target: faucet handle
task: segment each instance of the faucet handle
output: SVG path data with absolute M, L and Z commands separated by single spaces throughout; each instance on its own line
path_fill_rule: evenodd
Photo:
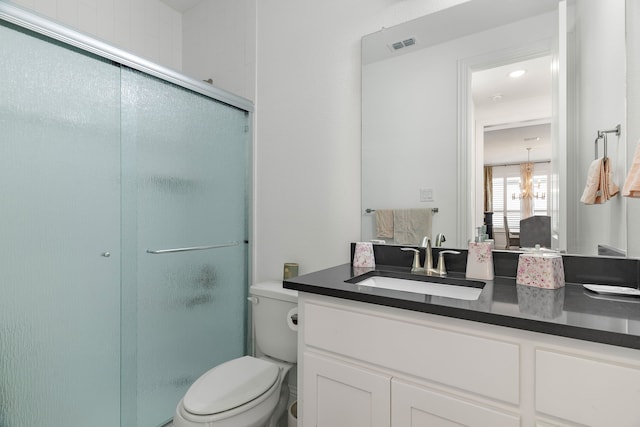
M 459 251 L 449 250 L 445 250 L 439 252 L 438 262 L 436 270 L 436 273 L 441 277 L 445 277 L 447 274 L 444 258 L 444 254 L 460 254 L 460 252 Z
M 414 258 L 412 267 L 411 272 L 417 272 L 422 271 L 422 268 L 420 262 L 420 252 L 418 249 L 412 248 L 401 248 L 402 251 L 414 251 Z

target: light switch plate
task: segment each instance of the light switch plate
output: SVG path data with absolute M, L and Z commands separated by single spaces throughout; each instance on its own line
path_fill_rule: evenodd
M 433 190 L 432 188 L 428 188 L 426 189 L 420 189 L 420 202 L 433 202 L 434 200 Z

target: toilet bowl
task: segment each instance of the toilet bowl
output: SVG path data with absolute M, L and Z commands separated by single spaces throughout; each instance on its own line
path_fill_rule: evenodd
M 260 358 L 245 356 L 225 363 L 212 369 L 200 377 L 192 386 L 179 404 L 173 422 L 174 427 L 201 427 L 205 426 L 226 427 L 261 427 L 266 425 L 280 398 L 282 383 L 291 365 L 284 364 Z
M 297 292 L 282 288 L 282 282 L 268 282 L 252 286 L 250 291 L 257 349 L 262 356 L 258 357 L 246 356 L 231 360 L 211 369 L 196 380 L 178 404 L 173 421 L 173 427 L 272 427 L 285 409 L 288 398 L 288 390 L 285 380 L 286 376 L 297 360 L 297 327 L 292 319 L 297 316 Z

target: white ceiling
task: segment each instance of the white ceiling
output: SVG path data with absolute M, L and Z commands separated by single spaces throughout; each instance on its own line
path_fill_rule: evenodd
M 161 1 L 180 13 L 184 13 L 186 11 L 190 9 L 202 1 L 203 0 L 161 0 Z
M 496 107 L 498 103 L 521 105 L 518 101 L 541 103 L 547 103 L 550 107 L 552 100 L 551 56 L 546 56 L 472 73 L 472 94 L 476 110 L 480 111 L 484 109 L 489 110 Z M 484 164 L 493 164 L 519 163 L 527 160 L 527 147 L 532 148 L 530 155 L 531 161 L 549 160 L 551 156 L 551 137 L 549 124 L 529 126 L 525 123 L 515 123 L 496 130 L 485 131 L 484 138 Z M 517 69 L 527 70 L 525 74 L 518 78 L 509 77 L 508 73 Z M 500 99 L 494 100 L 493 96 L 500 94 Z
M 528 160 L 528 155 L 527 148 L 531 148 L 530 155 L 530 161 L 548 161 L 551 157 L 551 124 L 535 124 L 537 125 L 523 126 L 484 132 L 484 164 L 491 165 L 518 163 L 524 162 Z
M 472 95 L 476 109 L 492 108 L 496 103 L 507 103 L 529 98 L 544 97 L 548 99 L 549 105 L 551 105 L 551 89 L 552 85 L 551 62 L 551 56 L 545 56 L 472 73 Z M 508 73 L 518 69 L 527 70 L 523 76 L 516 78 L 509 77 Z M 495 95 L 500 95 L 500 99 L 493 99 Z

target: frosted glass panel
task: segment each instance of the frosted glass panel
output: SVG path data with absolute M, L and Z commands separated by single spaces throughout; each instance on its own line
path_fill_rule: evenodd
M 2 262 L 0 286 L 0 427 L 82 427 L 117 426 L 120 422 L 120 157 L 120 112 L 119 69 L 109 63 L 54 44 L 11 27 L 0 24 L 0 224 L 0 258 Z M 110 251 L 111 257 L 101 256 Z
M 244 112 L 131 70 L 122 70 L 123 145 L 135 152 L 136 162 L 127 167 L 138 171 L 127 179 L 127 189 L 136 177 L 135 194 L 126 192 L 125 196 L 137 199 L 137 243 L 135 249 L 137 260 L 137 367 L 137 426 L 156 426 L 171 417 L 177 404 L 192 382 L 205 371 L 220 363 L 244 354 L 246 306 L 246 208 L 247 118 Z M 145 251 L 221 244 L 239 241 L 238 245 L 216 249 L 151 255 Z M 125 245 L 135 245 L 127 240 Z

